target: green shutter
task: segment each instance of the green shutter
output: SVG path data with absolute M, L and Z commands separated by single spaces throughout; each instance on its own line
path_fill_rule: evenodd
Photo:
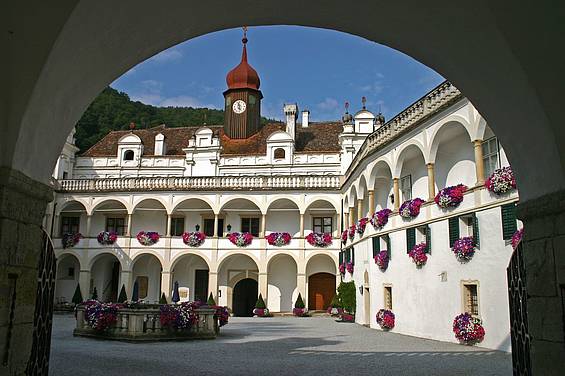
M 354 247 L 351 247 L 350 251 L 351 253 L 351 257 L 350 259 L 351 263 L 355 264 L 355 256 Z
M 479 225 L 478 218 L 476 214 L 477 213 L 473 213 L 472 219 L 473 233 L 473 237 L 474 243 L 476 248 L 480 248 L 480 240 Z
M 344 253 L 345 252 L 341 251 L 339 253 L 339 263 L 340 265 L 343 264 L 344 260 Z
M 459 217 L 453 217 L 448 219 L 449 229 L 449 247 L 453 247 L 454 242 L 460 237 L 459 222 Z
M 502 223 L 503 237 L 504 240 L 508 240 L 512 238 L 513 234 L 517 231 L 516 214 L 516 205 L 513 203 L 505 205 L 501 206 Z
M 380 251 L 380 237 L 373 237 L 372 239 L 373 253 L 373 257 L 375 257 Z
M 425 231 L 426 231 L 425 235 L 426 241 L 426 253 L 431 254 L 432 245 L 431 232 L 431 227 L 428 225 L 426 225 Z
M 384 236 L 387 236 L 385 237 L 387 249 L 389 261 L 391 260 L 391 247 L 390 234 Z
M 407 253 L 409 253 L 415 245 L 416 239 L 415 232 L 415 228 L 410 228 L 406 229 L 406 235 L 407 249 Z

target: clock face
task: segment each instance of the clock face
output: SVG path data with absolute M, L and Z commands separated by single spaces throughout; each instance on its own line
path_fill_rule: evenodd
M 234 102 L 232 108 L 235 113 L 239 114 L 243 113 L 246 109 L 246 103 L 242 100 L 238 100 Z

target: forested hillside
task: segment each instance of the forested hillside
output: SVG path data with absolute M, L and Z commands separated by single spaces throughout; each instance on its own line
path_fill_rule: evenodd
M 76 143 L 82 153 L 112 130 L 120 130 L 129 129 L 129 123 L 134 122 L 137 128 L 147 128 L 163 124 L 169 127 L 200 126 L 206 123 L 212 125 L 223 124 L 224 118 L 224 111 L 215 109 L 184 107 L 158 107 L 131 100 L 127 94 L 108 87 L 91 104 L 76 125 Z M 264 117 L 263 122 L 268 121 Z

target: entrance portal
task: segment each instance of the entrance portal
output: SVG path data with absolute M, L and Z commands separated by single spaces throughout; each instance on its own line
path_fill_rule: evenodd
M 258 295 L 258 282 L 250 278 L 246 278 L 238 282 L 235 286 L 233 290 L 233 312 L 235 316 L 246 317 L 253 317 L 253 311 Z
M 310 276 L 308 282 L 308 310 L 326 310 L 329 306 L 335 294 L 335 288 L 336 279 L 335 275 L 328 273 L 317 273 Z

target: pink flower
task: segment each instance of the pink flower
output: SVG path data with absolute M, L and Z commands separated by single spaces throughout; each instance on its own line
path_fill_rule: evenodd
M 369 221 L 368 218 L 364 217 L 365 218 L 361 218 L 357 223 L 356 228 L 356 232 L 362 236 L 365 230 L 366 226 Z
M 233 232 L 228 235 L 228 238 L 231 243 L 239 247 L 244 247 L 250 245 L 253 239 L 253 236 L 249 233 L 247 232 L 243 233 Z
M 353 274 L 354 270 L 354 264 L 351 262 L 347 262 L 346 267 L 347 272 L 351 274 Z
M 157 243 L 160 238 L 160 235 L 156 232 L 148 231 L 150 232 L 140 231 L 137 235 L 136 237 L 140 244 L 141 244 L 145 246 L 150 246 L 156 243 Z
M 466 312 L 455 317 L 453 324 L 453 331 L 457 339 L 462 342 L 466 344 L 473 344 L 482 341 L 485 335 L 485 331 L 480 319 L 473 316 Z
M 485 180 L 485 187 L 490 191 L 498 195 L 503 194 L 511 190 L 516 188 L 516 180 L 511 167 L 505 167 L 496 170 Z
M 378 253 L 378 254 L 374 256 L 374 260 L 377 265 L 381 271 L 385 271 L 388 267 L 389 258 L 388 256 L 388 252 L 387 250 L 383 250 Z
M 291 235 L 289 233 L 285 232 L 282 233 L 278 232 L 274 232 L 272 233 L 271 233 L 265 237 L 269 245 L 276 246 L 283 246 L 289 244 L 291 239 Z
M 202 245 L 205 240 L 206 237 L 204 233 L 199 231 L 195 231 L 197 232 L 185 232 L 182 234 L 183 242 L 187 245 L 191 247 L 197 247 L 201 245 Z
M 341 235 L 341 238 L 342 244 L 346 244 L 348 236 L 348 230 L 344 230 Z
M 103 231 L 98 234 L 97 239 L 100 244 L 105 245 L 110 245 L 115 243 L 118 237 L 116 233 L 115 232 L 111 232 Z
M 469 261 L 473 256 L 475 252 L 475 241 L 473 237 L 464 237 L 455 241 L 453 245 L 452 250 L 460 261 L 463 262 Z
M 457 184 L 459 185 L 444 188 L 435 196 L 434 200 L 440 208 L 457 207 L 463 200 L 463 194 L 467 191 L 468 187 L 462 184 Z
M 356 229 L 356 225 L 354 224 L 350 226 L 348 230 L 348 235 L 350 239 L 353 239 L 355 235 Z
M 394 328 L 395 322 L 395 316 L 393 312 L 389 310 L 384 309 L 380 309 L 377 313 L 376 315 L 376 319 L 377 323 L 381 326 L 382 329 L 390 330 L 390 329 Z
M 408 255 L 416 265 L 417 267 L 421 267 L 426 264 L 428 258 L 425 252 L 426 246 L 427 246 L 425 242 L 424 242 L 414 246 Z
M 523 233 L 524 229 L 523 228 L 518 230 L 513 234 L 511 241 L 511 242 L 513 249 L 516 249 L 521 242 L 523 237 Z
M 387 223 L 390 215 L 393 212 L 389 209 L 383 209 L 379 211 L 374 213 L 370 221 L 373 226 L 376 230 L 383 228 Z
M 339 270 L 340 274 L 343 274 L 341 275 L 345 274 L 346 269 L 346 265 L 347 264 L 343 263 L 339 265 Z
M 332 244 L 332 238 L 331 234 L 327 233 L 322 233 L 324 234 L 319 233 L 311 232 L 313 233 L 309 233 L 306 237 L 307 242 L 311 245 L 317 247 L 326 247 Z
M 400 207 L 399 210 L 399 215 L 404 218 L 413 218 L 418 216 L 420 212 L 421 205 L 425 202 L 424 200 L 419 198 L 415 198 L 415 199 L 405 201 Z

